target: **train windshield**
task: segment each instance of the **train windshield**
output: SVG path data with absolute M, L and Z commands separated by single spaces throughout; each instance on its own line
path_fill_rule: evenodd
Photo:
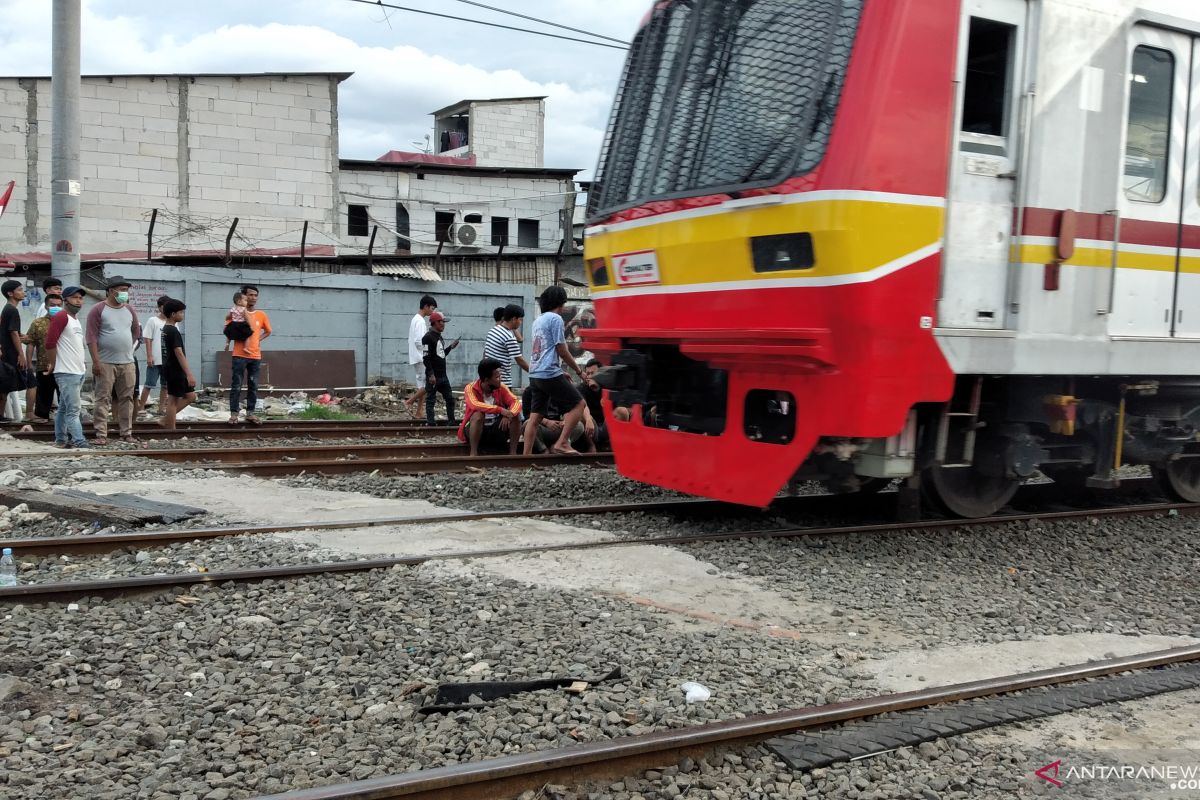
M 658 2 L 635 39 L 625 67 L 589 201 L 589 217 L 653 199 L 731 190 L 808 172 L 819 163 L 827 143 L 864 0 L 670 0 Z

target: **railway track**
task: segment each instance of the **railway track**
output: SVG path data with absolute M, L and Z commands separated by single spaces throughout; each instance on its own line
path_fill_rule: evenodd
M 612 463 L 612 453 L 584 453 L 574 456 L 540 455 L 489 455 L 470 457 L 467 446 L 455 441 L 441 443 L 398 444 L 392 443 L 363 443 L 326 445 L 240 448 L 193 448 L 88 450 L 84 458 L 135 457 L 164 461 L 200 469 L 232 470 L 262 477 L 290 476 L 305 473 L 336 474 L 362 472 L 413 474 L 492 468 L 518 468 L 566 463 L 606 465 Z M 52 466 L 55 459 L 81 458 L 79 451 L 65 450 L 35 454 L 44 466 Z
M 931 688 L 791 710 L 704 725 L 576 745 L 350 783 L 299 790 L 260 798 L 264 800 L 448 800 L 497 800 L 553 784 L 576 786 L 632 775 L 646 769 L 673 764 L 686 757 L 698 759 L 719 748 L 742 747 L 780 736 L 863 720 L 880 715 L 1103 678 L 1126 672 L 1143 671 L 1200 662 L 1200 646 L 1192 646 Z
M 209 422 L 180 424 L 175 430 L 166 430 L 154 423 L 135 423 L 133 435 L 143 438 L 157 439 L 214 438 L 224 440 L 267 440 L 275 438 L 297 438 L 334 439 L 364 437 L 381 438 L 420 437 L 453 434 L 458 428 L 444 424 L 431 427 L 415 420 L 354 420 L 350 421 L 281 421 L 265 422 L 260 425 L 233 425 Z M 35 426 L 33 431 L 9 431 L 14 438 L 30 441 L 54 441 L 53 426 Z
M 241 525 L 167 530 L 138 530 L 96 535 L 39 536 L 23 538 L 0 539 L 0 545 L 26 555 L 72 555 L 109 553 L 125 548 L 139 549 L 191 541 L 318 529 L 333 530 L 498 519 L 600 515 L 621 513 L 739 515 L 793 513 L 832 516 L 850 513 L 859 518 L 890 519 L 894 511 L 894 495 L 882 493 L 863 497 L 855 495 L 808 495 L 778 498 L 768 509 L 761 510 L 698 498 L 638 502 L 481 511 L 469 511 L 332 521 L 318 523 Z M 1029 506 L 1056 500 L 1052 484 L 1035 484 L 1023 488 L 1015 512 L 994 519 L 1024 519 L 1047 516 L 1046 512 L 1031 511 Z M 1127 479 L 1122 486 L 1126 493 L 1138 494 L 1154 487 L 1150 479 Z M 954 524 L 958 522 L 934 521 L 929 525 Z M 823 527 L 814 530 L 844 530 L 839 527 Z M 1150 505 L 1149 508 L 1179 508 Z
M 879 534 L 960 527 L 975 527 L 1022 521 L 1171 514 L 1192 514 L 1200 512 L 1200 504 L 1174 503 L 1146 503 L 1111 508 L 1011 514 L 975 519 L 946 519 L 903 524 L 887 523 L 822 527 L 803 527 L 579 542 L 425 554 L 384 558 L 340 561 L 219 572 L 183 573 L 55 583 L 35 583 L 0 589 L 0 601 L 61 602 L 88 596 L 108 597 L 226 582 L 244 583 L 352 572 L 362 572 L 404 566 L 417 566 L 428 562 L 536 554 L 553 551 L 592 550 L 631 545 L 671 545 L 758 538 L 782 539 L 859 534 Z M 308 526 L 294 525 L 276 527 L 272 530 L 261 528 L 255 532 L 362 527 L 369 526 L 364 521 L 346 521 L 329 525 L 322 523 Z M 420 520 L 424 522 L 443 520 L 449 517 L 433 517 Z M 84 542 L 69 542 L 69 547 L 86 546 Z M 72 539 L 96 539 L 100 537 L 68 537 Z M 380 519 L 376 525 L 395 524 Z M 527 511 L 506 516 L 529 515 Z M 173 537 L 184 532 L 169 532 Z M 0 542 L 4 546 L 14 546 L 8 542 Z M 127 538 L 122 546 L 130 544 Z

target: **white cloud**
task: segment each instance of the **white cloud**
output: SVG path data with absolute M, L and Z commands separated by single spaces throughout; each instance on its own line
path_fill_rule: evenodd
M 170 2 L 155 9 L 165 13 L 151 17 L 144 2 L 93 0 L 84 4 L 84 73 L 323 71 L 355 72 L 342 86 L 340 100 L 340 140 L 342 157 L 373 159 L 390 149 L 412 149 L 431 129 L 430 111 L 467 97 L 547 95 L 546 165 L 581 168 L 589 174 L 594 166 L 623 53 L 575 44 L 397 13 L 381 24 L 379 11 L 333 0 L 318 2 L 240 4 L 220 0 L 195 7 Z M 50 4 L 25 0 L 0 0 L 0 16 L 6 23 L 0 34 L 0 73 L 29 75 L 49 73 Z M 645 0 L 564 0 L 558 3 L 536 2 L 520 11 L 626 39 L 648 4 Z M 488 13 L 461 5 L 463 15 L 482 17 Z M 522 22 L 492 14 L 490 18 L 516 25 Z M 439 12 L 457 4 L 439 2 L 435 7 Z M 220 24 L 232 17 L 249 21 Z

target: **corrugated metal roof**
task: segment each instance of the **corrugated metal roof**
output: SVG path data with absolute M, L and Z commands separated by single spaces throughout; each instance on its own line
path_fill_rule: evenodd
M 431 267 L 425 266 L 418 263 L 404 262 L 391 262 L 389 263 L 375 263 L 371 266 L 372 274 L 401 277 L 418 280 L 435 282 L 443 280 L 436 270 Z

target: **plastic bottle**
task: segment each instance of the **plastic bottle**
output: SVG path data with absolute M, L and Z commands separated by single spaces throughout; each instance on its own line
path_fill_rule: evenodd
M 17 568 L 16 563 L 13 557 L 11 548 L 3 548 L 2 555 L 0 555 L 0 588 L 17 586 Z

